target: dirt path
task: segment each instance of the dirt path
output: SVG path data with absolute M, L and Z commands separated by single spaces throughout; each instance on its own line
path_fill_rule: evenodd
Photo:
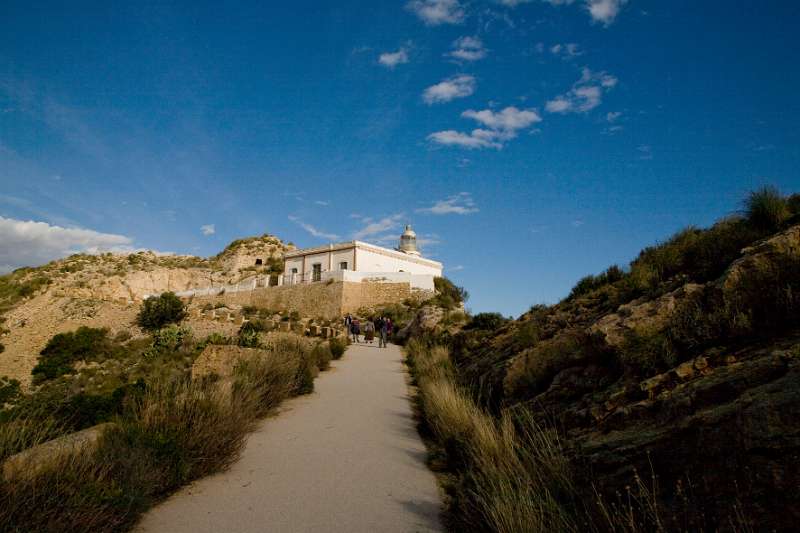
M 342 360 L 316 380 L 316 393 L 289 401 L 285 410 L 276 417 L 265 420 L 249 440 L 241 459 L 227 472 L 201 480 L 178 493 L 146 515 L 136 531 L 167 533 L 190 532 L 301 532 L 314 531 L 353 532 L 410 532 L 439 530 L 438 513 L 441 504 L 434 477 L 424 463 L 425 449 L 415 429 L 400 351 L 395 345 L 382 350 L 374 346 L 352 345 Z

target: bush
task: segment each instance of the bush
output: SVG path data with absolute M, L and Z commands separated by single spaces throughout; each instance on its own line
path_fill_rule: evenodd
M 450 279 L 443 277 L 434 277 L 434 283 L 436 295 L 430 302 L 446 309 L 451 309 L 461 305 L 468 299 L 469 295 L 467 291 L 462 287 L 457 287 Z
M 263 329 L 257 321 L 249 321 L 244 323 L 243 323 L 239 330 L 237 337 L 237 344 L 243 347 L 256 348 L 260 346 L 261 342 L 259 332 L 263 330 Z
M 108 329 L 99 329 L 82 326 L 75 331 L 55 335 L 50 339 L 45 347 L 40 353 L 39 361 L 32 371 L 34 384 L 55 378 L 62 375 L 74 372 L 73 364 L 80 360 L 88 361 L 101 359 L 110 355 L 112 351 L 112 345 L 108 339 Z
M 328 344 L 324 342 L 320 342 L 312 349 L 312 356 L 316 362 L 317 368 L 321 371 L 327 370 L 330 366 L 330 362 L 333 357 L 332 352 Z
M 151 331 L 157 330 L 171 323 L 178 323 L 186 317 L 185 305 L 173 292 L 166 292 L 157 297 L 151 297 L 144 301 L 141 309 L 137 317 L 137 324 L 143 329 Z
M 150 354 L 172 352 L 176 351 L 191 340 L 192 332 L 188 328 L 180 327 L 174 324 L 171 324 L 152 333 L 152 349 Z
M 583 278 L 574 286 L 567 299 L 572 299 L 591 292 L 604 285 L 616 283 L 624 278 L 625 274 L 618 265 L 613 265 L 605 271 L 597 276 L 589 275 Z
M 341 339 L 337 337 L 329 339 L 329 346 L 332 356 L 333 360 L 339 360 L 344 355 L 346 348 L 346 342 Z
M 774 186 L 765 186 L 757 190 L 750 192 L 745 202 L 745 211 L 748 222 L 754 227 L 761 230 L 770 231 L 775 231 L 791 214 L 786 200 Z
M 464 327 L 465 330 L 480 330 L 493 331 L 506 324 L 509 321 L 499 313 L 480 313 L 473 316 L 470 320 Z
M 20 382 L 17 380 L 2 376 L 4 377 L 0 377 L 0 410 L 2 410 L 4 404 L 13 402 L 21 395 Z

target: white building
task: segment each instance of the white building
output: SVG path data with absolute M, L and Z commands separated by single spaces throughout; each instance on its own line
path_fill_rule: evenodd
M 409 225 L 405 227 L 398 249 L 390 249 L 359 241 L 352 241 L 287 252 L 285 258 L 283 284 L 293 284 L 333 280 L 358 282 L 363 281 L 409 282 L 412 288 L 427 290 L 434 290 L 433 278 L 442 275 L 443 265 L 439 262 L 421 257 L 416 245 L 416 235 Z

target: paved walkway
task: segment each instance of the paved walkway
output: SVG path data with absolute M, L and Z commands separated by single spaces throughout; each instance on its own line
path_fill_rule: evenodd
M 424 463 L 426 451 L 415 429 L 400 351 L 395 345 L 381 350 L 375 345 L 351 345 L 343 358 L 316 380 L 314 394 L 291 400 L 277 417 L 266 419 L 249 439 L 242 457 L 229 471 L 203 479 L 187 487 L 147 514 L 137 530 L 143 532 L 173 533 L 186 532 L 416 532 L 439 531 L 438 515 L 441 504 L 434 477 Z

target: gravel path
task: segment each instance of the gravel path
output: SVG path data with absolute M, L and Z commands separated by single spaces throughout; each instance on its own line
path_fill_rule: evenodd
M 416 532 L 440 530 L 438 515 L 441 503 L 434 477 L 424 463 L 426 451 L 415 429 L 400 351 L 395 345 L 381 350 L 375 345 L 351 345 L 341 361 L 335 362 L 332 369 L 319 376 L 314 394 L 291 400 L 277 417 L 266 419 L 249 439 L 241 459 L 228 471 L 196 482 L 155 508 L 144 517 L 136 531 L 167 533 L 192 532 Z

